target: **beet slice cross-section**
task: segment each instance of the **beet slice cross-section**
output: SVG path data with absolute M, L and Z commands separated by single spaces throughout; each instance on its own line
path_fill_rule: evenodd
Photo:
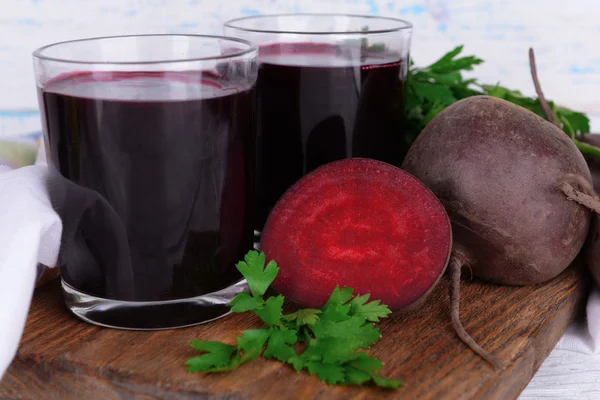
M 371 294 L 371 299 L 383 301 L 393 312 L 408 307 L 426 296 L 443 275 L 449 259 L 452 243 L 451 225 L 444 207 L 434 194 L 412 175 L 387 163 L 365 158 L 352 158 L 329 163 L 316 169 L 301 179 L 282 196 L 269 216 L 262 233 L 261 250 L 279 265 L 280 271 L 272 286 L 288 298 L 305 307 L 321 307 L 336 286 L 353 288 L 356 294 Z

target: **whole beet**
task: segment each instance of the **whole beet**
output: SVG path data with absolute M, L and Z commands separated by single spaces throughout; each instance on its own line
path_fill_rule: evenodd
M 455 242 L 469 262 L 474 276 L 496 283 L 522 285 L 544 282 L 556 276 L 569 266 L 583 245 L 590 226 L 590 210 L 567 199 L 557 188 L 557 180 L 566 174 L 575 174 L 591 181 L 590 172 L 583 157 L 574 144 L 561 130 L 528 110 L 503 100 L 486 96 L 475 96 L 457 102 L 443 111 L 427 125 L 407 154 L 402 168 L 424 182 L 444 203 L 452 221 Z
M 586 263 L 591 274 L 596 284 L 600 286 L 600 216 L 595 212 L 592 221 L 592 226 L 586 246 Z M 588 159 L 587 162 L 591 172 L 592 177 L 593 187 L 596 192 L 600 192 L 600 159 Z M 600 147 L 600 134 L 584 134 L 579 140 L 585 143 L 598 147 Z
M 453 326 L 461 339 L 484 358 L 499 368 L 502 363 L 477 345 L 461 325 L 458 313 L 460 269 L 467 264 L 475 277 L 500 284 L 523 285 L 539 283 L 552 279 L 568 267 L 583 246 L 590 226 L 591 213 L 587 208 L 567 199 L 559 188 L 559 183 L 565 176 L 578 177 L 587 182 L 591 180 L 590 172 L 584 158 L 570 139 L 563 131 L 528 110 L 504 100 L 487 96 L 474 96 L 455 103 L 436 116 L 424 129 L 408 152 L 402 168 L 419 179 L 436 194 L 445 205 L 453 225 L 454 257 L 450 264 L 452 279 L 451 289 Z

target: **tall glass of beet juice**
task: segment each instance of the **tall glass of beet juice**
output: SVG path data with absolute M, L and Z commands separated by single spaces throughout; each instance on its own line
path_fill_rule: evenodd
M 188 35 L 142 35 L 78 40 L 50 45 L 36 50 L 33 55 L 43 127 L 51 171 L 48 186 L 53 208 L 61 215 L 63 230 L 60 258 L 63 293 L 67 307 L 80 318 L 99 325 L 131 329 L 158 329 L 192 325 L 214 319 L 229 312 L 228 302 L 246 286 L 234 265 L 252 246 L 253 235 L 256 119 L 255 114 L 255 87 L 257 76 L 257 47 L 241 39 Z
M 404 112 L 405 92 L 412 27 L 409 22 L 396 19 L 365 16 L 318 14 L 289 14 L 235 19 L 225 23 L 225 35 L 242 38 L 259 45 L 257 162 L 257 218 L 254 225 L 260 231 L 270 211 L 279 198 L 291 185 L 308 172 L 325 163 L 348 157 L 369 157 L 400 166 L 407 149 L 402 129 Z

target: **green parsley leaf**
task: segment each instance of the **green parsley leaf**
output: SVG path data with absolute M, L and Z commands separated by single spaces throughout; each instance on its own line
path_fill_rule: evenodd
M 340 289 L 337 285 L 333 291 L 325 305 L 324 308 L 327 308 L 333 306 L 342 305 L 349 301 L 352 297 L 353 293 L 353 289 L 345 287 Z
M 360 348 L 367 348 L 378 340 L 381 336 L 378 330 L 371 324 L 365 324 L 366 320 L 364 317 L 355 316 L 343 321 L 332 321 L 322 318 L 311 328 L 314 334 L 317 339 L 333 338 L 344 343 L 349 348 L 356 350 Z
M 368 373 L 361 370 L 356 369 L 349 366 L 345 366 L 345 383 L 349 385 L 360 385 L 371 380 L 372 378 L 371 374 Z
M 488 95 L 503 99 L 525 108 L 544 118 L 547 118 L 540 105 L 537 98 L 527 97 L 518 91 L 503 87 L 498 84 L 494 85 L 481 84 L 475 79 L 464 79 L 462 73 L 471 70 L 484 61 L 474 56 L 460 56 L 463 50 L 463 46 L 457 46 L 430 65 L 425 67 L 416 68 L 412 59 L 409 63 L 409 75 L 407 81 L 405 108 L 404 139 L 407 146 L 411 145 L 427 124 L 438 114 L 456 101 L 475 95 Z M 548 101 L 550 107 L 561 127 L 572 139 L 584 156 L 596 158 L 600 158 L 600 148 L 583 143 L 576 138 L 589 132 L 590 128 L 589 119 L 585 114 L 562 107 L 557 106 L 554 102 Z
M 270 337 L 264 355 L 265 358 L 274 358 L 283 362 L 287 362 L 292 358 L 297 356 L 296 351 L 290 346 L 296 344 L 297 340 L 297 335 L 295 331 L 283 329 L 274 328 L 270 330 Z
M 352 315 L 356 315 L 364 317 L 368 321 L 374 322 L 378 322 L 382 318 L 387 317 L 391 312 L 386 305 L 381 304 L 379 300 L 372 301 L 367 303 L 370 296 L 369 294 L 364 294 L 366 295 L 356 296 L 350 303 L 351 308 L 349 313 Z
M 314 325 L 319 319 L 319 314 L 321 314 L 321 311 L 316 309 L 301 309 L 293 313 L 283 316 L 283 319 L 287 321 L 295 321 L 297 326 L 306 325 Z
M 447 86 L 440 83 L 424 82 L 414 81 L 411 86 L 413 90 L 418 98 L 423 99 L 430 102 L 435 102 L 437 101 L 443 104 L 451 104 L 455 102 L 456 98 L 454 97 L 452 92 Z
M 282 308 L 284 301 L 284 297 L 280 295 L 275 297 L 271 297 L 265 302 L 263 307 L 259 309 L 254 310 L 257 315 L 269 326 L 279 325 L 281 322 L 282 312 Z
M 382 388 L 389 389 L 394 389 L 394 390 L 404 385 L 401 381 L 388 378 L 382 376 L 377 374 L 372 374 L 371 377 L 375 384 L 380 387 Z
M 274 261 L 270 261 L 265 268 L 265 260 L 266 256 L 263 252 L 259 253 L 256 251 L 249 251 L 245 257 L 245 261 L 241 261 L 235 266 L 246 279 L 254 297 L 260 297 L 264 295 L 267 289 L 274 280 L 279 270 L 279 269 Z
M 572 130 L 572 133 L 579 135 L 585 134 L 590 132 L 590 122 L 588 118 L 584 114 L 580 112 L 576 112 L 562 107 L 556 107 L 554 111 L 557 117 L 564 127 L 568 123 Z
M 462 45 L 452 50 L 425 69 L 439 74 L 440 73 L 457 72 L 463 70 L 472 70 L 474 66 L 482 63 L 484 61 L 473 56 L 468 56 L 460 58 L 456 58 L 462 51 L 464 46 Z
M 435 102 L 431 103 L 430 107 L 426 114 L 423 116 L 422 121 L 423 124 L 427 125 L 433 118 L 447 107 L 447 105 L 438 101 L 433 101 Z
M 358 353 L 356 358 L 347 364 L 347 368 L 356 371 L 361 371 L 369 374 L 374 383 L 381 387 L 391 389 L 396 389 L 403 385 L 402 381 L 382 377 L 379 373 L 382 367 L 382 363 L 378 360 L 369 356 L 364 353 Z
M 330 364 L 325 364 L 318 361 L 308 361 L 306 365 L 310 374 L 313 375 L 317 375 L 321 380 L 325 381 L 330 384 L 335 384 L 344 382 L 345 376 L 345 372 L 344 368 L 338 365 Z
M 370 372 L 375 372 L 379 371 L 382 367 L 381 361 L 371 357 L 364 353 L 357 353 L 357 356 L 348 363 L 348 365 L 354 368 Z
M 214 372 L 226 370 L 230 367 L 234 367 L 232 357 L 236 351 L 236 347 L 217 342 L 192 340 L 191 344 L 194 349 L 205 354 L 191 358 L 186 363 L 188 372 Z
M 314 338 L 308 327 L 308 325 L 304 325 L 300 326 L 292 324 L 291 329 L 297 329 L 298 341 L 307 343 L 314 339 Z
M 254 330 L 245 330 L 240 337 L 235 338 L 238 345 L 238 352 L 241 353 L 240 364 L 251 360 L 257 357 L 261 353 L 266 342 L 269 339 L 270 333 L 268 329 L 258 329 Z
M 290 357 L 287 362 L 292 365 L 296 372 L 300 372 L 304 367 L 305 369 L 305 364 L 304 360 L 300 357 L 296 355 L 291 357 Z
M 456 56 L 462 52 L 464 45 L 460 45 L 455 48 L 447 53 L 443 56 L 437 61 L 430 65 L 428 69 L 436 69 L 445 68 L 452 65 L 453 60 Z
M 237 294 L 234 298 L 229 304 L 233 312 L 239 313 L 248 311 L 252 311 L 262 307 L 263 303 L 262 299 L 250 296 L 247 292 L 242 292 Z
M 321 360 L 326 363 L 343 363 L 354 358 L 356 354 L 355 352 L 356 348 L 348 346 L 349 345 L 345 341 L 330 337 L 326 337 L 324 338 L 316 339 L 310 343 L 301 356 L 305 361 L 317 360 Z
M 446 85 L 455 85 L 460 83 L 462 79 L 461 74 L 455 71 L 440 74 L 432 72 L 420 71 L 414 73 L 412 77 L 415 81 L 430 82 L 435 82 Z
M 359 385 L 370 383 L 392 389 L 400 386 L 400 382 L 379 376 L 382 363 L 362 352 L 380 338 L 379 330 L 372 323 L 388 315 L 390 311 L 378 301 L 368 302 L 370 296 L 364 295 L 353 297 L 353 289 L 336 287 L 325 305 L 320 309 L 301 309 L 286 315 L 282 315 L 284 299 L 282 295 L 274 296 L 264 300 L 263 296 L 275 278 L 279 269 L 273 259 L 265 266 L 266 256 L 252 250 L 237 266 L 248 282 L 252 295 L 245 292 L 239 294 L 229 303 L 234 312 L 253 311 L 265 324 L 266 328 L 246 330 L 236 338 L 236 346 L 207 341 L 192 341 L 192 346 L 202 354 L 188 360 L 186 364 L 188 372 L 224 372 L 233 370 L 261 355 L 267 359 L 273 359 L 289 364 L 298 372 L 304 370 L 330 384 Z
M 432 72 L 440 73 L 444 73 L 460 71 L 467 71 L 472 70 L 474 66 L 481 64 L 484 61 L 472 56 L 468 56 L 452 60 L 451 64 L 443 67 L 438 67 L 440 66 L 430 68 Z

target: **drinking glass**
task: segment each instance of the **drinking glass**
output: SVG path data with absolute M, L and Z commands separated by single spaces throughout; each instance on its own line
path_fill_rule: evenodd
M 255 161 L 255 86 L 257 75 L 257 47 L 246 41 L 234 38 L 194 35 L 136 35 L 75 40 L 42 47 L 32 53 L 45 142 L 51 170 L 48 187 L 52 204 L 63 220 L 62 244 L 59 259 L 65 303 L 74 314 L 91 323 L 124 329 L 157 329 L 187 326 L 211 320 L 229 313 L 228 303 L 238 293 L 248 287 L 234 266 L 252 246 L 253 233 Z
M 258 98 L 257 165 L 257 210 L 255 226 L 259 234 L 270 211 L 282 194 L 302 176 L 325 163 L 348 157 L 362 157 L 378 159 L 400 167 L 408 148 L 402 129 L 404 116 L 406 83 L 412 26 L 409 22 L 397 19 L 367 16 L 329 14 L 285 14 L 240 18 L 226 22 L 224 28 L 225 34 L 251 41 L 259 46 Z

